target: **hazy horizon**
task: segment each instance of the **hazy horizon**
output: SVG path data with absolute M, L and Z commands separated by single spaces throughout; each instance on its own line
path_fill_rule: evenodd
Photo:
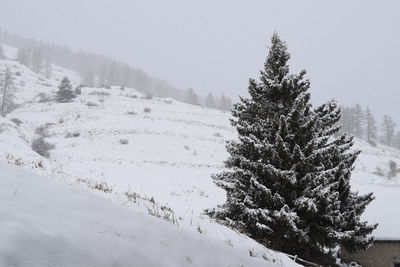
M 107 1 L 88 0 L 84 1 L 16 0 L 3 3 L 0 13 L 0 27 L 13 33 L 27 37 L 31 37 L 52 43 L 69 46 L 75 50 L 85 50 L 102 54 L 127 62 L 180 88 L 194 87 L 200 94 L 225 92 L 234 98 L 246 94 L 248 78 L 257 78 L 268 51 L 269 39 L 276 30 L 287 43 L 292 56 L 290 62 L 293 73 L 305 68 L 308 72 L 307 76 L 311 81 L 313 103 L 320 103 L 335 97 L 342 104 L 353 104 L 357 102 L 372 109 L 379 116 L 386 114 L 392 115 L 400 124 L 396 99 L 400 85 L 396 65 L 400 58 L 398 49 L 400 42 L 400 18 L 398 14 L 400 2 L 392 1 L 377 2 L 369 1 L 339 1 L 324 3 L 317 1 L 286 1 L 282 2 L 262 1 L 241 2 L 237 1 L 204 1 L 200 2 L 178 1 L 149 1 L 143 2 L 123 0 Z

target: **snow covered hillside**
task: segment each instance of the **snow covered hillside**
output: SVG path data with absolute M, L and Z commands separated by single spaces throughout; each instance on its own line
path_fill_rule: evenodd
M 169 266 L 173 267 L 182 266 L 277 266 L 260 259 L 249 257 L 247 251 L 242 251 L 226 245 L 223 241 L 207 236 L 200 237 L 194 232 L 182 230 L 169 223 L 148 215 L 144 216 L 127 208 L 122 207 L 78 188 L 46 180 L 25 170 L 0 163 L 0 201 L 1 205 L 0 236 L 0 266 Z
M 356 168 L 352 177 L 352 183 L 353 189 L 363 193 L 374 192 L 375 199 L 367 208 L 363 216 L 371 223 L 379 223 L 378 228 L 372 233 L 376 239 L 400 239 L 400 224 L 393 216 L 399 208 L 397 207 L 400 200 L 400 174 L 393 178 L 382 177 L 376 174 L 377 169 L 381 169 L 383 174 L 387 173 L 389 161 L 393 161 L 400 165 L 400 152 L 399 150 L 381 145 L 377 147 L 373 147 L 363 141 L 357 140 L 355 148 L 363 151 L 357 161 Z
M 241 234 L 211 221 L 202 214 L 204 210 L 224 201 L 224 192 L 214 185 L 210 175 L 219 171 L 226 156 L 224 141 L 235 137 L 228 120 L 229 114 L 186 104 L 170 99 L 154 99 L 129 88 L 122 90 L 118 85 L 111 88 L 82 88 L 82 94 L 71 103 L 57 103 L 46 98 L 52 98 L 62 77 L 67 76 L 76 87 L 81 79 L 73 72 L 54 66 L 51 79 L 47 79 L 13 60 L 16 50 L 5 46 L 7 60 L 0 60 L 0 69 L 7 67 L 15 74 L 17 87 L 16 102 L 21 106 L 0 120 L 0 160 L 23 168 L 71 186 L 62 185 L 1 165 L 4 191 L 1 195 L 7 208 L 0 238 L 7 238 L 9 243 L 0 248 L 0 257 L 14 263 L 18 250 L 40 241 L 44 249 L 36 248 L 17 261 L 22 265 L 32 256 L 38 263 L 70 266 L 73 262 L 69 256 L 80 250 L 74 265 L 86 266 L 86 262 L 101 263 L 108 267 L 114 259 L 117 266 L 131 266 L 136 254 L 143 258 L 143 264 L 134 266 L 187 266 L 191 263 L 195 266 L 277 266 L 298 266 L 285 255 L 268 249 Z M 48 160 L 31 150 L 31 141 L 40 135 L 56 146 Z M 45 259 L 47 249 L 56 244 L 55 258 Z M 91 196 L 76 187 L 92 191 Z M 26 233 L 25 246 L 17 240 L 22 240 Z M 154 246 L 154 251 L 150 252 L 144 250 Z M 14 190 L 19 199 L 13 198 Z M 104 252 L 114 247 L 111 253 Z M 150 214 L 159 218 L 149 218 Z M 196 246 L 200 251 L 193 251 Z M 108 199 L 104 201 L 97 196 Z
M 10 174 L 0 182 L 5 186 L 4 198 L 8 206 L 28 210 L 42 204 L 45 212 L 52 213 L 59 202 L 60 208 L 73 210 L 57 210 L 61 216 L 51 216 L 54 225 L 46 232 L 47 226 L 39 220 L 48 214 L 31 214 L 20 222 L 29 219 L 36 230 L 45 235 L 34 238 L 49 238 L 62 230 L 60 239 L 69 250 L 87 247 L 88 243 L 81 243 L 78 248 L 70 247 L 71 243 L 80 239 L 69 239 L 68 229 L 58 228 L 57 224 L 62 215 L 69 221 L 69 231 L 78 226 L 77 218 L 86 212 L 94 217 L 99 216 L 107 227 L 97 226 L 90 227 L 92 221 L 87 217 L 79 231 L 88 231 L 85 235 L 94 242 L 107 243 L 105 237 L 96 236 L 96 232 L 118 233 L 109 245 L 122 246 L 116 257 L 133 246 L 137 253 L 142 253 L 140 245 L 142 239 L 129 239 L 132 231 L 148 241 L 143 247 L 153 244 L 161 252 L 149 255 L 151 259 L 171 259 L 171 266 L 188 266 L 188 257 L 194 266 L 211 266 L 205 260 L 221 252 L 221 258 L 215 258 L 216 263 L 225 257 L 227 262 L 221 261 L 214 266 L 226 266 L 230 263 L 236 263 L 230 266 L 256 266 L 270 262 L 278 266 L 297 266 L 287 256 L 266 249 L 254 241 L 227 228 L 210 221 L 203 213 L 204 209 L 213 207 L 225 200 L 224 192 L 213 184 L 211 174 L 220 172 L 227 157 L 224 141 L 235 138 L 235 133 L 229 122 L 229 113 L 181 103 L 172 99 L 162 99 L 149 97 L 133 89 L 113 85 L 110 89 L 82 87 L 82 93 L 72 103 L 57 103 L 53 101 L 43 100 L 43 95 L 53 97 L 62 76 L 68 76 L 76 87 L 81 79 L 72 72 L 53 65 L 53 76 L 49 80 L 10 59 L 0 61 L 0 68 L 7 66 L 16 74 L 18 89 L 16 100 L 20 107 L 0 120 L 0 160 L 16 165 L 72 186 L 58 185 L 34 176 L 34 182 L 25 171 L 20 174 L 17 170 L 1 165 Z M 400 178 L 390 179 L 373 174 L 378 165 L 385 169 L 389 160 L 400 162 L 400 151 L 380 146 L 374 148 L 361 141 L 357 141 L 356 148 L 363 150 L 353 176 L 353 188 L 362 192 L 375 192 L 377 198 L 368 209 L 365 216 L 371 221 L 382 223 L 376 232 L 377 236 L 383 236 L 394 231 L 395 223 L 385 219 L 391 213 L 382 211 L 382 206 L 393 210 L 400 199 Z M 40 132 L 47 141 L 56 145 L 48 160 L 32 151 L 30 143 Z M 19 188 L 25 188 L 27 202 L 40 201 L 34 205 L 18 200 L 14 203 L 11 195 L 16 189 L 21 192 Z M 96 248 L 87 248 L 91 260 L 101 262 L 102 249 L 95 256 Z M 203 259 L 197 258 L 192 250 L 198 242 L 203 250 Z M 101 197 L 111 200 L 113 204 L 81 191 L 78 186 L 91 191 Z M 12 59 L 16 50 L 5 46 L 6 55 Z M 148 217 L 148 213 L 165 219 L 170 225 Z M 155 241 L 150 239 L 164 236 L 155 228 L 166 230 L 166 237 Z M 186 250 L 185 242 L 194 244 L 187 247 L 188 255 L 173 255 Z M 176 238 L 177 245 L 171 241 L 179 232 L 183 235 Z M 11 176 L 17 177 L 14 185 Z M 132 259 L 125 255 L 126 262 Z M 119 262 L 120 266 L 125 266 L 124 262 Z M 40 191 L 41 186 L 47 190 Z M 11 214 L 11 208 L 6 211 Z M 182 265 L 172 265 L 178 262 Z

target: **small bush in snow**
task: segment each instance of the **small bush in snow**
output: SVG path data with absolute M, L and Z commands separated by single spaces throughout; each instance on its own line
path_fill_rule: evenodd
M 373 173 L 374 174 L 378 176 L 382 177 L 386 176 L 384 170 L 379 166 L 378 165 Z
M 82 85 L 78 85 L 80 86 L 76 87 L 74 91 L 75 95 L 81 95 L 83 85 L 82 87 Z
M 120 144 L 126 145 L 130 142 L 126 139 L 121 139 L 119 140 Z
M 222 135 L 218 132 L 217 132 L 212 135 L 215 137 L 222 137 Z
M 141 98 L 147 100 L 152 100 L 153 98 L 154 97 L 150 94 L 147 93 Z
M 46 94 L 42 92 L 37 95 L 38 101 L 39 103 L 43 103 L 52 101 L 52 98 Z
M 45 138 L 50 136 L 50 135 L 48 131 L 48 127 L 46 126 L 41 126 L 35 129 L 35 134 L 39 135 L 40 136 Z
M 76 131 L 72 133 L 68 132 L 65 136 L 65 138 L 70 138 L 74 137 L 75 138 L 80 136 L 80 133 L 77 131 Z
M 46 142 L 43 137 L 39 137 L 39 138 L 33 140 L 31 146 L 32 150 L 44 157 L 49 158 L 50 154 L 49 151 L 54 149 L 56 145 Z
M 151 112 L 151 108 L 145 107 L 143 111 L 146 113 L 150 113 Z
M 373 147 L 377 147 L 377 143 L 375 141 L 371 140 L 369 140 L 368 143 Z
M 155 202 L 153 198 L 152 198 L 148 201 L 153 204 L 152 206 L 148 207 L 147 208 L 149 214 L 151 215 L 162 219 L 176 225 L 179 225 L 178 221 L 175 215 L 174 210 L 166 206 L 160 206 L 156 203 Z
M 16 118 L 12 118 L 11 121 L 18 126 L 19 126 L 23 123 L 20 119 Z
M 134 111 L 130 111 L 125 114 L 132 115 L 136 115 L 138 114 Z
M 113 191 L 113 187 L 108 184 L 105 182 L 101 182 L 90 179 L 82 179 L 81 178 L 77 179 L 78 184 L 79 183 L 83 183 L 86 184 L 89 188 L 97 190 L 102 191 L 105 193 L 110 193 Z
M 107 92 L 93 91 L 88 95 L 93 95 L 106 96 L 110 96 L 110 93 Z
M 90 101 L 86 103 L 87 106 L 92 107 L 96 107 L 99 105 L 93 102 Z

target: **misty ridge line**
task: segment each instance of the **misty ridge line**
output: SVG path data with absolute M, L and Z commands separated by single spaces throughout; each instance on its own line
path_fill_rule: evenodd
M 17 60 L 22 64 L 28 67 L 36 73 L 40 73 L 50 79 L 51 73 L 51 63 L 76 71 L 82 77 L 81 86 L 98 87 L 103 87 L 107 88 L 112 85 L 119 85 L 122 87 L 131 87 L 150 96 L 154 96 L 164 98 L 170 97 L 182 102 L 226 111 L 230 111 L 232 104 L 232 100 L 223 93 L 220 97 L 215 97 L 211 92 L 204 96 L 200 96 L 193 88 L 183 89 L 179 89 L 162 79 L 149 75 L 141 69 L 135 68 L 124 62 L 99 54 L 88 52 L 75 52 L 67 46 L 57 45 L 48 43 L 31 38 L 32 39 L 25 38 L 8 32 L 0 28 L 0 51 L 2 49 L 1 43 L 12 46 L 18 49 Z M 358 138 L 362 139 L 375 146 L 379 143 L 395 148 L 400 149 L 400 132 L 391 116 L 384 115 L 379 125 L 375 119 L 374 115 L 368 107 L 364 108 L 358 103 L 353 106 L 341 105 L 342 115 L 339 123 L 342 127 L 340 133 L 345 132 Z
M 70 47 L 63 45 L 56 45 L 32 38 L 26 38 L 9 32 L 0 28 L 0 43 L 18 48 L 18 54 L 16 59 L 22 64 L 28 67 L 36 73 L 41 73 L 49 79 L 51 74 L 51 63 L 69 69 L 76 71 L 82 78 L 81 84 L 90 87 L 107 87 L 113 85 L 119 85 L 123 87 L 130 87 L 136 89 L 141 92 L 157 97 L 165 98 L 169 97 L 185 103 L 202 106 L 227 111 L 231 109 L 232 103 L 231 99 L 224 92 L 218 97 L 214 96 L 211 92 L 205 96 L 201 95 L 192 88 L 184 89 L 178 88 L 163 79 L 150 75 L 141 69 L 134 67 L 127 63 L 110 57 L 95 53 L 84 51 L 73 51 Z

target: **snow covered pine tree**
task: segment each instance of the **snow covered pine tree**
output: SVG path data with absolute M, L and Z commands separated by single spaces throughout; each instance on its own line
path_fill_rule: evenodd
M 58 102 L 62 103 L 66 103 L 71 101 L 75 97 L 74 93 L 72 89 L 72 86 L 68 78 L 66 77 L 64 77 L 58 87 L 59 91 L 57 91 L 56 98 Z
M 341 245 L 350 250 L 365 249 L 373 240 L 368 236 L 376 226 L 360 221 L 360 216 L 373 198 L 372 194 L 360 196 L 350 190 L 350 178 L 354 162 L 360 152 L 350 152 L 353 142 L 352 138 L 345 135 L 334 138 L 333 136 L 339 129 L 336 125 L 340 118 L 340 111 L 334 101 L 314 109 L 310 102 L 309 81 L 304 79 L 305 70 L 296 75 L 290 74 L 287 63 L 290 57 L 285 44 L 275 32 L 272 38 L 272 44 L 260 78 L 260 83 L 250 78 L 249 89 L 250 98 L 241 98 L 239 103 L 234 105 L 232 124 L 237 128 L 239 141 L 231 141 L 226 145 L 230 156 L 225 163 L 227 170 L 214 176 L 216 184 L 227 191 L 227 202 L 207 212 L 210 216 L 237 229 L 270 248 L 299 256 L 305 259 L 325 264 L 333 262 L 331 249 Z

